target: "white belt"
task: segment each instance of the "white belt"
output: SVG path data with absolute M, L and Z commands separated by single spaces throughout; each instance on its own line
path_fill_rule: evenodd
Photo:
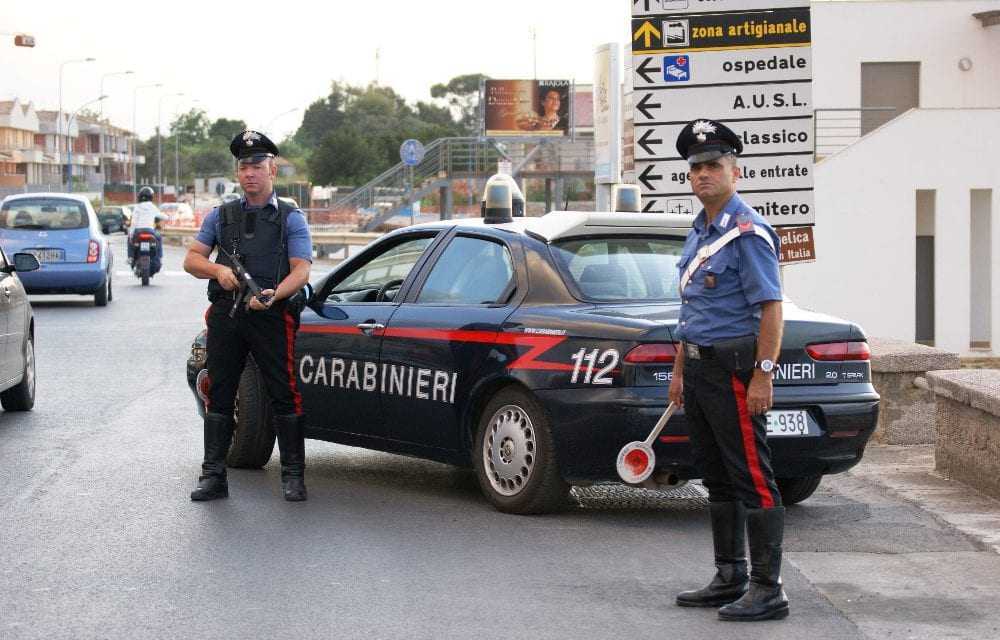
M 742 234 L 738 226 L 733 228 L 713 242 L 700 248 L 695 254 L 681 278 L 680 283 L 680 292 L 683 293 L 691 278 L 701 265 Z M 767 232 L 761 226 L 753 224 L 754 233 L 766 240 L 773 252 L 777 253 L 773 241 Z

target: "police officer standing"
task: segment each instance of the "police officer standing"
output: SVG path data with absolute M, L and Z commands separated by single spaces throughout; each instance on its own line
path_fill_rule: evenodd
M 689 122 L 680 133 L 675 147 L 690 166 L 690 185 L 704 207 L 696 217 L 679 261 L 682 303 L 678 330 L 683 346 L 677 358 L 669 391 L 670 400 L 684 407 L 694 456 L 709 494 L 716 574 L 710 584 L 701 589 L 680 593 L 675 600 L 679 606 L 718 607 L 720 619 L 742 621 L 787 618 L 789 608 L 780 577 L 784 511 L 772 471 L 766 435 L 765 414 L 772 404 L 772 371 L 780 350 L 783 322 L 778 257 L 779 239 L 769 224 L 734 191 L 740 173 L 736 158 L 742 151 L 742 140 L 723 124 L 706 119 Z M 746 539 L 749 538 L 750 571 L 748 576 L 746 558 Z
M 200 501 L 228 497 L 225 459 L 230 446 L 235 426 L 233 417 L 235 396 L 248 353 L 252 354 L 262 376 L 271 402 L 280 454 L 283 495 L 287 501 L 301 501 L 307 498 L 304 482 L 304 415 L 295 376 L 294 345 L 300 310 L 288 301 L 308 282 L 312 255 L 311 240 L 305 216 L 300 210 L 277 198 L 273 190 L 278 149 L 264 134 L 246 130 L 234 138 L 229 149 L 237 159 L 237 175 L 245 197 L 216 208 L 206 218 L 184 261 L 184 269 L 197 278 L 209 279 L 208 296 L 212 304 L 207 314 L 207 365 L 210 384 L 204 424 L 204 460 L 198 485 L 190 499 Z M 235 275 L 233 256 L 262 289 L 260 296 L 248 296 L 243 282 Z M 208 260 L 213 248 L 219 247 L 215 262 Z

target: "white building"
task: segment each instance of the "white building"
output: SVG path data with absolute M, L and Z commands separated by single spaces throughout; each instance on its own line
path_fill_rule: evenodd
M 831 152 L 818 162 L 815 172 L 817 262 L 784 268 L 785 289 L 800 305 L 846 317 L 861 324 L 869 335 L 925 342 L 963 354 L 1000 352 L 1000 0 L 913 0 L 889 2 L 813 2 L 813 97 L 817 113 L 818 153 Z M 896 106 L 897 112 L 864 112 L 858 119 L 862 137 L 838 151 L 847 141 L 837 139 L 826 109 Z

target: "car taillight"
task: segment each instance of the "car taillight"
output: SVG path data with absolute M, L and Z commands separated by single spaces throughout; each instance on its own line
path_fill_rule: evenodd
M 678 343 L 663 343 L 659 344 L 643 344 L 634 348 L 625 355 L 624 362 L 634 364 L 670 364 L 675 362 L 678 350 Z
M 137 239 L 141 241 L 151 241 L 155 240 L 155 236 L 154 235 L 143 233 L 145 234 L 139 234 Z
M 838 342 L 807 345 L 806 350 L 809 356 L 815 360 L 822 361 L 865 361 L 870 360 L 870 349 L 866 341 L 848 341 L 846 342 Z
M 94 240 L 90 240 L 89 245 L 87 259 L 87 263 L 94 263 L 98 262 L 100 255 L 100 248 L 98 242 Z

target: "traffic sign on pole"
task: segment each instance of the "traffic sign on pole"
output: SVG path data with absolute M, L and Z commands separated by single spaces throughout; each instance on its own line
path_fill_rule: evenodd
M 706 118 L 722 122 L 741 138 L 744 147 L 738 162 L 740 173 L 736 191 L 775 226 L 806 226 L 814 223 L 813 191 L 813 128 L 811 34 L 811 15 L 807 2 L 791 0 L 633 0 L 631 30 L 635 175 L 643 194 L 643 212 L 696 213 L 701 207 L 688 182 L 689 167 L 675 148 L 677 136 L 688 121 Z
M 425 148 L 418 140 L 412 139 L 407 139 L 401 144 L 400 151 L 400 157 L 403 164 L 411 167 L 420 163 L 423 159 L 425 155 Z

